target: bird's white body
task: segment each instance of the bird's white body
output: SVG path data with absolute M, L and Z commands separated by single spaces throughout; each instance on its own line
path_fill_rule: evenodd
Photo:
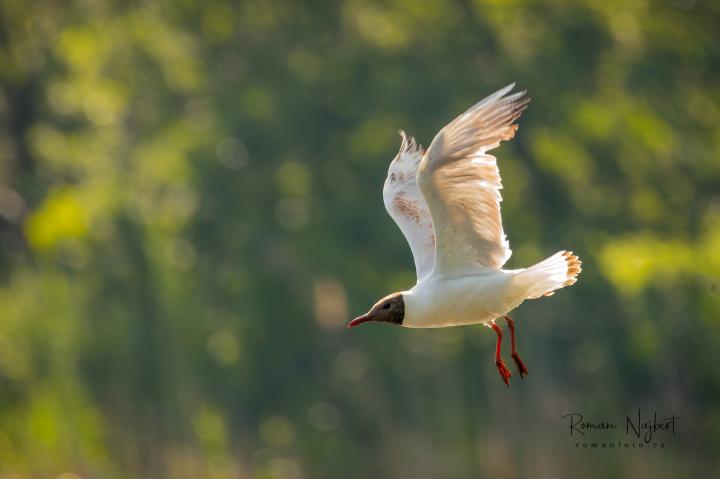
M 580 260 L 570 252 L 562 251 L 526 269 L 506 270 L 501 268 L 512 254 L 502 224 L 500 206 L 502 185 L 496 158 L 488 153 L 503 141 L 511 139 L 517 130 L 515 123 L 529 102 L 524 92 L 510 93 L 514 85 L 510 85 L 483 99 L 447 125 L 437 134 L 426 151 L 402 131 L 403 141 L 398 154 L 390 166 L 383 190 L 384 206 L 405 236 L 412 251 L 418 280 L 414 288 L 401 293 L 404 311 L 384 298 L 366 315 L 353 321 L 350 325 L 383 317 L 411 328 L 431 328 L 481 323 L 489 325 L 528 299 L 552 295 L 555 290 L 575 283 L 580 270 Z
M 464 275 L 450 277 L 440 274 L 431 274 L 418 283 L 410 290 L 402 293 L 405 304 L 405 317 L 402 325 L 411 328 L 432 328 L 465 325 L 490 322 L 520 305 L 526 296 L 527 290 L 519 284 L 514 272 L 502 270 L 488 270 Z
M 562 251 L 526 269 L 506 270 L 498 268 L 481 268 L 474 270 L 466 270 L 461 274 L 447 274 L 433 271 L 417 283 L 411 290 L 401 293 L 405 303 L 405 315 L 403 326 L 414 328 L 431 328 L 482 323 L 488 324 L 517 307 L 526 299 L 533 299 L 554 294 L 555 290 L 575 283 L 580 270 L 580 260 L 569 251 Z

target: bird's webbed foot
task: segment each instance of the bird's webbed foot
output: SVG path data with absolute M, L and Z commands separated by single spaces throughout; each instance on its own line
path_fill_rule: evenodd
M 522 379 L 528 374 L 528 370 L 524 363 L 520 357 L 517 350 L 515 340 L 515 330 L 514 321 L 508 316 L 503 317 L 507 323 L 511 333 L 511 356 L 515 363 L 521 377 Z
M 507 387 L 510 387 L 509 381 L 511 374 L 504 361 L 501 356 L 501 346 L 503 333 L 501 328 L 493 322 L 489 326 L 496 332 L 497 336 L 495 359 L 495 364 L 499 374 Z
M 499 358 L 495 362 L 497 370 L 507 387 L 510 387 L 509 381 L 511 374 L 503 359 Z

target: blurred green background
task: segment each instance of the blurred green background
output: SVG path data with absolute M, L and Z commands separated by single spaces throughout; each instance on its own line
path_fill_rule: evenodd
M 320 478 L 720 477 L 720 27 L 720 2 L 697 0 L 496 0 L 193 1 L 74 2 L 1 0 L 0 9 L 0 478 Z M 515 312 L 520 350 L 531 375 L 506 390 L 492 363 L 495 335 L 481 326 L 420 331 L 380 325 L 347 330 L 344 324 L 386 293 L 412 286 L 415 274 L 408 246 L 382 206 L 382 184 L 404 128 L 426 146 L 439 128 L 478 99 L 515 80 L 534 97 L 514 141 L 496 150 L 505 185 L 504 220 L 514 253 L 508 267 L 524 267 L 567 247 L 585 260 L 578 284 L 548 299 L 528 302 Z M 621 423 L 639 408 L 646 414 L 679 415 L 678 432 L 662 450 L 577 450 L 562 415 L 572 412 Z

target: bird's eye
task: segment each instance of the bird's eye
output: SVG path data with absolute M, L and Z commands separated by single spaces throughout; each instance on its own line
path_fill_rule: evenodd
M 389 302 L 387 302 L 383 304 L 382 309 L 386 309 L 384 310 L 390 309 L 390 305 L 391 306 Z

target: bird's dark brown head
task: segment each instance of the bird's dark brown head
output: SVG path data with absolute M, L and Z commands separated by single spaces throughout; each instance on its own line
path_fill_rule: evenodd
M 368 321 L 393 323 L 394 324 L 402 324 L 405 314 L 405 307 L 403 297 L 401 293 L 393 293 L 380 300 L 371 308 L 369 312 L 352 320 L 347 327 L 353 327 Z

